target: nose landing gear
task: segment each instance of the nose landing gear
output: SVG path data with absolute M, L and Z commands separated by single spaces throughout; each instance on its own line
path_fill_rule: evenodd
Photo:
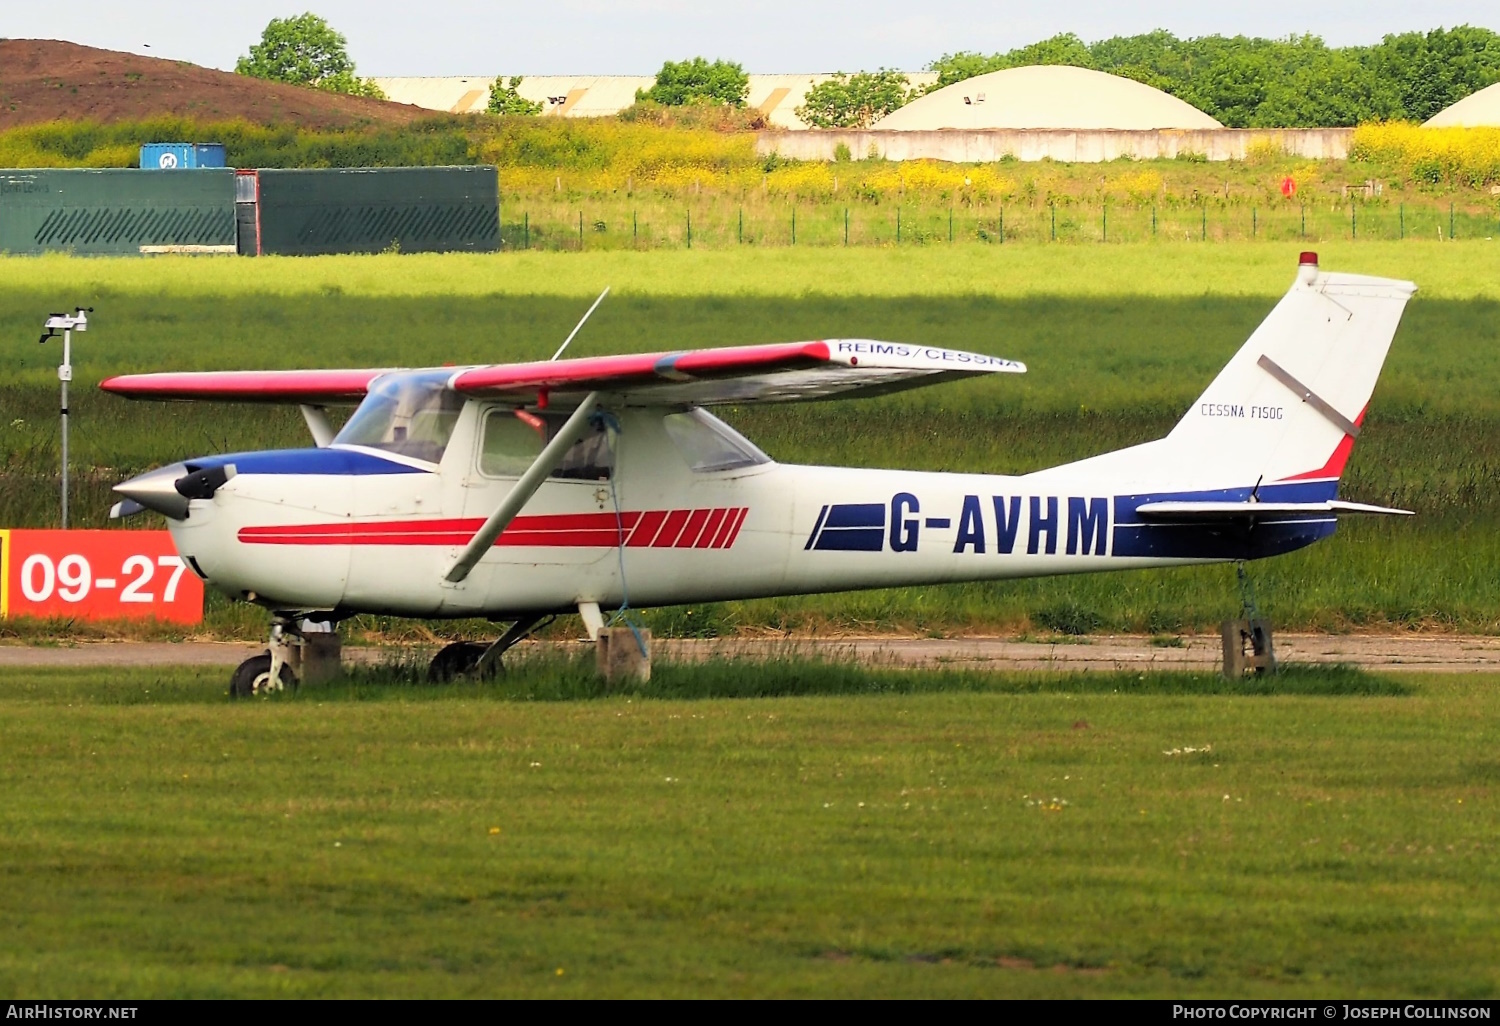
M 233 697 L 252 697 L 296 689 L 303 677 L 311 675 L 315 679 L 336 673 L 340 656 L 338 635 L 327 629 L 319 631 L 314 624 L 291 615 L 277 615 L 273 621 L 266 653 L 247 659 L 237 667 L 231 677 L 230 692 Z

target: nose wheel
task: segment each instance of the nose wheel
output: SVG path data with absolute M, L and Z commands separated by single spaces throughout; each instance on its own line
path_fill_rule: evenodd
M 267 653 L 245 660 L 236 668 L 231 678 L 230 692 L 233 697 L 240 698 L 254 697 L 297 688 L 298 681 L 290 666 L 286 662 L 281 662 L 277 676 L 273 677 L 272 656 Z
M 297 688 L 300 679 L 297 670 L 300 660 L 301 648 L 306 642 L 294 619 L 278 616 L 272 623 L 267 651 L 244 661 L 235 670 L 231 677 L 230 694 L 236 698 L 261 697 Z

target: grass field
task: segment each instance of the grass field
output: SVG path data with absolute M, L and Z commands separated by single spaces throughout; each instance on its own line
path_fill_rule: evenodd
M 747 674 L 732 665 L 658 669 L 651 693 L 602 696 L 575 665 L 538 663 L 496 686 L 416 687 L 373 673 L 277 700 L 229 703 L 216 670 L 6 671 L 0 678 L 0 923 L 0 990 L 34 996 L 992 996 L 1487 997 L 1500 990 L 1496 722 L 1500 679 L 1473 676 L 1378 678 L 1341 670 L 1288 673 L 1266 694 L 1191 694 L 1214 678 L 923 675 L 782 663 Z
M 0 454 L 6 465 L 0 521 L 10 526 L 46 525 L 55 517 L 55 349 L 34 343 L 44 313 L 77 303 L 95 305 L 93 329 L 79 340 L 73 422 L 78 484 L 73 507 L 84 524 L 102 525 L 111 483 L 185 455 L 307 443 L 295 411 L 128 404 L 87 387 L 108 373 L 165 368 L 423 364 L 544 358 L 605 284 L 615 290 L 574 346 L 577 355 L 844 335 L 916 340 L 1016 357 L 1032 368 L 1025 378 L 962 383 L 879 400 L 727 413 L 778 460 L 1019 473 L 1164 434 L 1265 314 L 1292 278 L 1297 244 L 1156 245 L 743 250 L 690 252 L 125 260 L 54 257 L 0 260 L 0 316 L 8 373 L 0 391 Z M 1500 630 L 1500 599 L 1493 585 L 1500 543 L 1500 242 L 1454 244 L 1350 242 L 1320 246 L 1325 267 L 1413 278 L 1423 289 L 1409 308 L 1345 479 L 1348 498 L 1417 509 L 1415 522 L 1350 524 L 1334 540 L 1256 568 L 1261 604 L 1280 626 L 1428 626 Z M 658 632 L 712 633 L 759 626 L 927 631 L 1126 628 L 1154 632 L 1208 627 L 1239 608 L 1231 570 L 1213 569 L 949 587 L 737 604 L 652 614 Z M 209 623 L 219 632 L 259 634 L 261 619 L 214 602 Z M 52 633 L 77 627 L 8 625 L 0 631 Z
M 1342 241 L 1492 240 L 1500 230 L 1500 209 L 1476 192 L 1443 198 L 1417 193 L 1379 202 L 1316 198 L 1311 204 L 1241 195 L 1228 203 L 1212 181 L 1208 198 L 1176 196 L 1169 202 L 1108 196 L 1097 191 L 1031 199 L 912 194 L 875 200 L 855 196 L 737 195 L 658 195 L 612 191 L 572 193 L 536 191 L 507 194 L 502 204 L 502 236 L 505 246 L 518 250 L 606 251 L 659 249 L 820 248 L 876 246 L 939 247 L 955 244 L 1016 245 L 1233 242 L 1319 244 Z

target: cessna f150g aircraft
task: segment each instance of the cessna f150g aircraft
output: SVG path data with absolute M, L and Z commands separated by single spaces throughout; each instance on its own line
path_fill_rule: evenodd
M 302 620 L 337 620 L 365 612 L 420 617 L 484 617 L 512 624 L 496 642 L 450 645 L 433 662 L 436 676 L 482 670 L 550 613 L 578 610 L 593 635 L 605 610 L 788 594 L 1246 560 L 1290 552 L 1332 534 L 1340 514 L 1405 512 L 1338 500 L 1337 485 L 1406 302 L 1416 290 L 1410 282 L 1319 271 L 1316 254 L 1305 254 L 1291 289 L 1170 433 L 1162 439 L 1031 474 L 1006 476 L 780 465 L 706 409 L 715 405 L 820 400 L 878 395 L 969 376 L 1025 372 L 1021 363 L 990 356 L 904 343 L 834 340 L 457 368 L 154 373 L 111 378 L 102 389 L 132 399 L 299 404 L 318 447 L 190 458 L 117 485 L 121 516 L 147 509 L 164 514 L 181 557 L 207 584 L 268 609 L 273 618 L 270 650 L 237 668 L 231 691 L 246 695 L 296 682 L 288 657 Z M 324 407 L 359 404 L 335 435 Z

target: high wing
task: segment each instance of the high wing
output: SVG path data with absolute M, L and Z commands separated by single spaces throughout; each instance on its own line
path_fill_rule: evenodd
M 461 393 L 527 402 L 546 394 L 550 403 L 575 405 L 591 392 L 604 393 L 623 405 L 714 404 L 795 401 L 879 395 L 982 373 L 1025 373 L 1024 363 L 968 352 L 871 340 L 846 339 L 563 360 L 475 368 L 457 373 L 450 384 Z
M 170 401 L 208 401 L 329 405 L 357 403 L 366 395 L 370 382 L 391 371 L 387 369 L 336 369 L 332 370 L 301 370 L 170 372 L 126 375 L 109 378 L 100 384 L 102 390 L 131 399 Z
M 626 405 L 710 405 L 728 403 L 793 401 L 877 395 L 982 373 L 1025 373 L 1020 362 L 956 350 L 870 340 L 831 340 L 646 354 L 634 354 L 454 369 L 449 385 L 461 394 L 564 407 L 578 406 L 591 392 L 607 394 L 614 403 Z M 395 369 L 177 372 L 117 376 L 102 382 L 101 389 L 127 398 L 178 401 L 220 401 L 325 405 L 356 402 L 365 395 L 371 382 Z

